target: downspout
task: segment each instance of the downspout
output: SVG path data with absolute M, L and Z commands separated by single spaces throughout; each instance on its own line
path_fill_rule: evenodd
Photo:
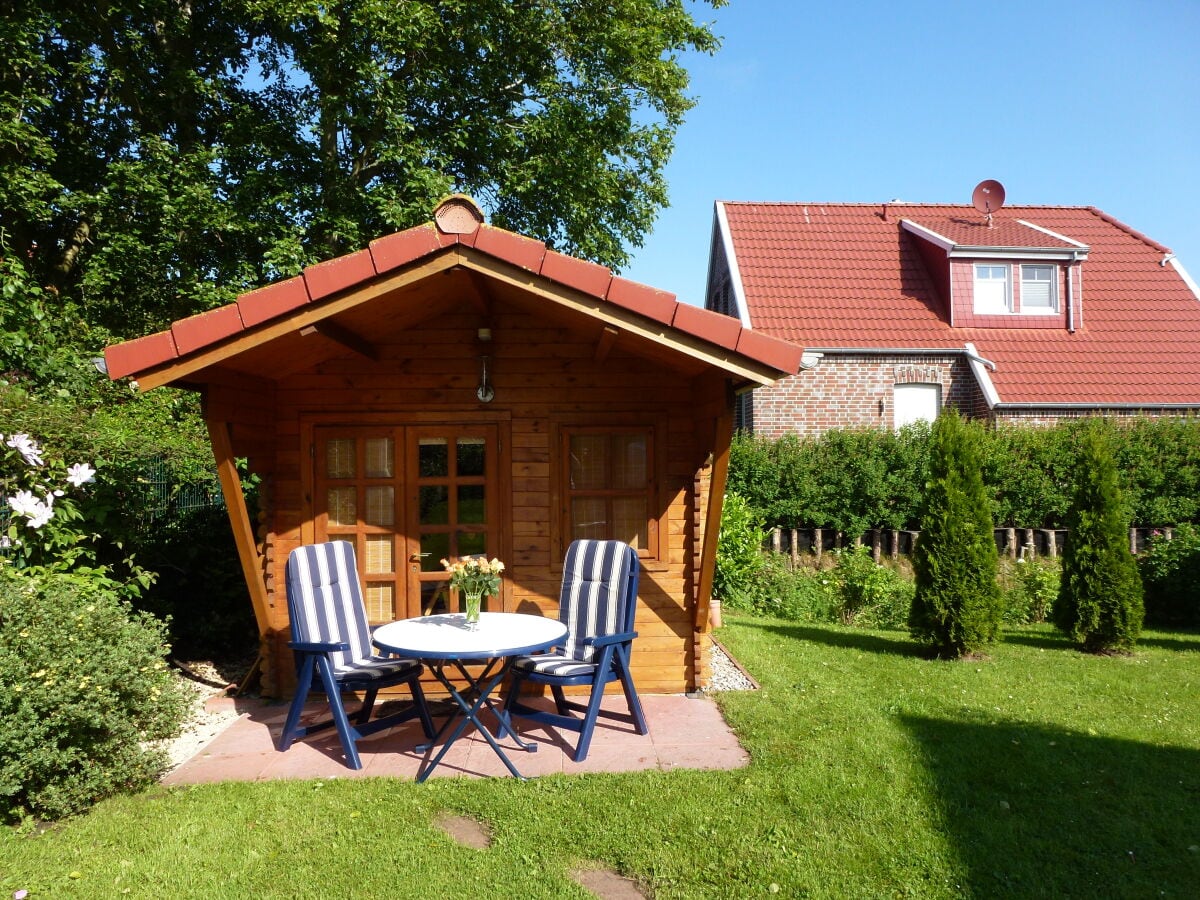
M 1075 263 L 1073 260 L 1067 271 L 1068 300 L 1067 311 L 1067 329 L 1070 334 L 1075 333 L 1074 316 L 1075 297 L 1074 282 L 1074 271 Z

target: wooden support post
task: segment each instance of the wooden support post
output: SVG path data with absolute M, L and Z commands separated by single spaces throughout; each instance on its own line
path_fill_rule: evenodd
M 260 644 L 269 631 L 269 605 L 261 558 L 258 552 L 254 531 L 247 509 L 232 449 L 229 427 L 227 422 L 206 420 L 220 484 L 245 580 L 253 607 L 260 637 Z
M 799 529 L 793 528 L 790 533 L 791 544 L 790 547 L 790 556 L 791 566 L 794 571 L 799 565 Z
M 781 541 L 782 533 L 780 527 L 774 527 L 771 532 L 771 539 L 772 549 L 774 553 L 780 553 L 782 549 L 782 545 Z
M 1016 558 L 1018 553 L 1016 535 L 1016 529 L 1012 527 L 1006 528 L 1006 549 L 1009 556 L 1014 559 Z
M 714 423 L 713 455 L 700 565 L 698 592 L 694 623 L 695 630 L 700 634 L 710 629 L 709 610 L 723 502 L 727 480 L 733 429 L 732 401 L 727 409 Z M 700 663 L 698 659 L 695 663 L 698 677 Z
M 871 529 L 872 555 L 875 563 L 879 565 L 882 555 L 882 544 L 881 531 L 878 529 Z
M 813 543 L 814 553 L 819 563 L 823 554 L 823 529 L 819 527 L 814 529 L 814 539 Z

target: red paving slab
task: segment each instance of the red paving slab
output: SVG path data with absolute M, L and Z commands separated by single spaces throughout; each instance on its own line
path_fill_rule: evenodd
M 536 752 L 523 752 L 509 736 L 499 742 L 523 776 L 682 769 L 729 769 L 747 766 L 749 758 L 724 720 L 712 698 L 677 695 L 653 695 L 641 697 L 651 733 L 639 736 L 629 723 L 600 718 L 587 759 L 578 764 L 572 760 L 577 734 L 518 719 L 514 723 L 522 740 L 536 743 Z M 297 742 L 284 753 L 275 749 L 288 706 L 251 699 L 218 702 L 233 703 L 241 715 L 192 757 L 162 778 L 167 785 L 284 779 L 383 777 L 415 779 L 420 764 L 440 749 L 420 753 L 416 746 L 426 740 L 417 722 L 409 722 L 368 737 L 357 744 L 364 768 L 356 771 L 345 766 L 339 742 L 333 730 Z M 430 777 L 507 777 L 509 772 L 483 736 L 470 727 L 449 751 Z M 314 703 L 306 711 L 306 722 L 325 717 L 326 707 Z M 625 712 L 624 699 L 618 696 L 604 700 L 604 708 Z M 435 727 L 445 720 L 435 705 Z M 495 721 L 485 712 L 483 721 Z

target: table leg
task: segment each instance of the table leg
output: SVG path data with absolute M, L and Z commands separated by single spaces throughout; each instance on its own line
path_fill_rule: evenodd
M 445 673 L 443 661 L 428 661 L 427 665 L 439 681 L 448 691 L 459 708 L 458 712 L 451 716 L 438 732 L 435 742 L 441 737 L 455 720 L 459 720 L 440 750 L 431 760 L 421 765 L 416 779 L 418 783 L 425 781 L 434 769 L 439 765 L 451 746 L 460 738 L 468 724 L 474 724 L 513 776 L 525 780 L 508 757 L 496 739 L 478 717 L 479 710 L 486 706 L 495 713 L 488 699 L 490 694 L 503 679 L 509 668 L 509 662 L 505 660 L 499 671 L 492 675 L 493 666 L 496 661 L 492 659 L 477 677 L 470 676 L 461 665 L 457 665 L 458 670 L 470 682 L 463 692 L 457 691 Z M 502 728 L 515 738 L 511 726 L 507 725 L 502 716 L 497 716 Z M 463 694 L 474 695 L 474 702 L 469 704 Z M 418 746 L 418 750 L 428 749 L 432 744 Z M 517 740 L 523 749 L 531 749 L 526 744 Z

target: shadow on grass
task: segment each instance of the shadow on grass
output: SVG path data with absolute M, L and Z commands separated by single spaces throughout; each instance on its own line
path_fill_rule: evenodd
M 1172 651 L 1183 651 L 1200 652 L 1200 633 L 1193 631 L 1179 631 L 1174 633 L 1161 629 L 1156 629 L 1157 634 L 1149 635 L 1144 634 L 1139 638 L 1137 646 L 1142 647 L 1150 647 Z M 1173 635 L 1178 633 L 1178 637 Z
M 1014 631 L 1008 630 L 1002 633 L 1002 642 L 1007 643 L 1045 649 L 1068 650 L 1075 649 L 1075 645 L 1063 635 L 1052 632 Z
M 1193 896 L 1200 863 L 1195 847 L 1200 828 L 1200 751 L 1094 736 L 1025 723 L 981 724 L 904 715 L 900 720 L 917 740 L 938 793 L 943 826 L 968 874 L 963 894 L 978 897 L 1007 896 Z
M 1175 632 L 1155 629 L 1151 634 L 1143 633 L 1136 645 L 1140 648 L 1154 648 L 1182 652 L 1200 652 L 1200 634 L 1182 630 Z M 1002 640 L 1007 643 L 1045 649 L 1066 650 L 1079 650 L 1076 644 L 1058 631 L 1043 631 L 1005 630 Z
M 906 637 L 902 632 L 896 632 L 896 639 L 845 627 L 824 626 L 819 628 L 809 627 L 799 623 L 791 624 L 779 624 L 745 619 L 738 622 L 741 626 L 771 632 L 793 638 L 831 646 L 889 655 L 919 657 L 928 655 L 924 648 Z

